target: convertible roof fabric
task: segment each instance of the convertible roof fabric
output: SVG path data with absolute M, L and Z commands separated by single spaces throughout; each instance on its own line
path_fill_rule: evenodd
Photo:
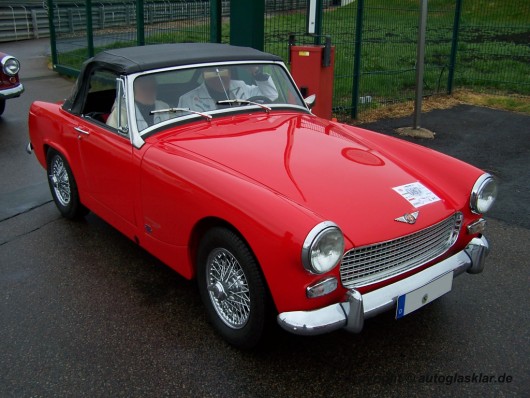
M 116 71 L 121 74 L 128 74 L 168 67 L 214 62 L 255 60 L 266 61 L 282 61 L 281 57 L 259 51 L 252 48 L 213 43 L 178 43 L 174 44 L 164 44 L 106 50 L 89 59 L 87 63 L 95 63 Z
M 64 109 L 75 114 L 81 114 L 84 100 L 89 90 L 88 79 L 93 70 L 101 68 L 116 72 L 119 75 L 125 75 L 175 66 L 182 66 L 196 64 L 238 61 L 283 61 L 280 57 L 247 47 L 241 47 L 215 43 L 176 43 L 172 44 L 161 44 L 105 50 L 84 62 L 81 68 L 76 85 L 71 95 L 63 104 Z

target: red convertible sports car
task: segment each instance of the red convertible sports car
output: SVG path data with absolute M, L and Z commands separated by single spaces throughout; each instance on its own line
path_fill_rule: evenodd
M 68 218 L 82 217 L 89 209 L 186 278 L 196 278 L 209 319 L 217 331 L 230 343 L 246 349 L 258 343 L 272 314 L 283 329 L 302 335 L 315 335 L 343 328 L 354 333 L 362 331 L 364 320 L 392 308 L 399 319 L 451 291 L 453 278 L 464 272 L 481 273 L 488 250 L 483 215 L 496 200 L 496 182 L 489 174 L 453 158 L 398 139 L 320 118 L 311 113 L 309 99 L 303 99 L 281 58 L 249 48 L 206 43 L 157 45 L 104 51 L 85 62 L 70 98 L 61 103 L 34 102 L 29 112 L 30 151 L 47 171 L 52 196 L 61 214 Z

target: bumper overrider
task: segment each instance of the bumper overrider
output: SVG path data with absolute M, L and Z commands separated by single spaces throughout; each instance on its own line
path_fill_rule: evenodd
M 279 313 L 277 320 L 281 327 L 290 332 L 301 335 L 316 335 L 326 333 L 343 328 L 350 332 L 359 333 L 363 328 L 364 320 L 375 316 L 383 312 L 396 307 L 398 297 L 413 291 L 451 272 L 456 276 L 464 272 L 474 274 L 482 272 L 489 249 L 488 240 L 483 236 L 478 238 L 474 238 L 465 249 L 446 259 L 422 271 L 407 278 L 368 293 L 362 294 L 354 289 L 348 290 L 346 301 L 315 310 L 309 311 L 295 311 Z

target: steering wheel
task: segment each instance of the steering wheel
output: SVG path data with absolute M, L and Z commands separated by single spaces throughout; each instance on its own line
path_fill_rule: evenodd
M 247 99 L 248 101 L 255 102 L 261 104 L 271 104 L 272 102 L 268 97 L 261 95 L 256 95 L 258 96 L 254 96 Z

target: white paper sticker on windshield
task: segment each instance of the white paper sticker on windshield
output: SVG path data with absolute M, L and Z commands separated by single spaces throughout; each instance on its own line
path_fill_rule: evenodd
M 416 208 L 441 200 L 434 193 L 420 183 L 417 182 L 412 183 L 392 188 Z

